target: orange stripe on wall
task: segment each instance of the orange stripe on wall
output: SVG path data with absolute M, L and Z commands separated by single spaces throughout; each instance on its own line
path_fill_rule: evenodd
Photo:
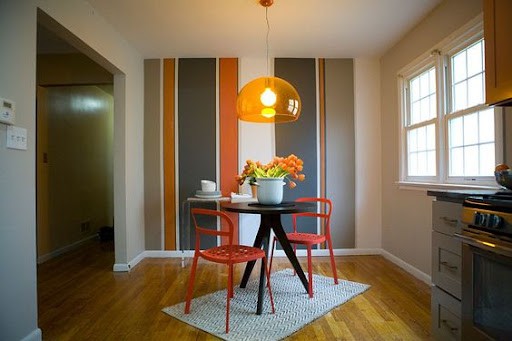
M 238 90 L 238 58 L 219 58 L 219 110 L 220 170 L 220 186 L 223 196 L 229 196 L 231 192 L 238 193 L 238 185 L 234 178 L 238 172 L 238 120 L 236 110 L 236 101 Z M 235 226 L 234 233 L 234 242 L 238 244 L 238 214 L 229 213 L 230 217 L 233 221 Z
M 176 191 L 175 184 L 175 59 L 163 59 L 163 134 L 164 166 L 164 203 L 165 225 L 164 229 L 165 239 L 165 250 L 176 250 L 176 208 L 175 195 Z

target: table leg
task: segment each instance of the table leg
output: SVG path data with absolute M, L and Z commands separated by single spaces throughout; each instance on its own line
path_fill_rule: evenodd
M 263 308 L 263 300 L 265 291 L 266 283 L 266 272 L 265 263 L 261 260 L 261 266 L 259 284 L 258 295 L 257 310 L 256 314 L 261 316 Z M 270 226 L 264 222 L 261 223 L 266 227 L 262 228 L 264 232 L 262 240 L 262 245 L 265 253 L 265 257 L 268 259 L 269 240 L 270 236 Z M 263 221 L 263 216 L 262 219 Z
M 263 223 L 263 219 L 260 223 L 260 227 L 259 227 L 253 246 L 261 249 L 263 238 L 265 235 L 265 229 L 269 230 L 269 228 L 264 226 Z M 240 288 L 245 288 L 256 261 L 251 261 L 247 263 L 240 285 Z
M 288 239 L 284 230 L 281 224 L 280 216 L 278 214 L 273 220 L 271 224 L 272 228 L 284 251 L 287 257 L 290 261 L 292 265 L 300 279 L 307 293 L 309 293 L 309 287 L 308 282 L 304 273 Z

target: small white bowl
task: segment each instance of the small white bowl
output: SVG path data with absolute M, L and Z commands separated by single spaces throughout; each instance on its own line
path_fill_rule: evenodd
M 216 191 L 216 183 L 212 181 L 208 180 L 201 180 L 201 190 L 204 192 L 212 192 Z

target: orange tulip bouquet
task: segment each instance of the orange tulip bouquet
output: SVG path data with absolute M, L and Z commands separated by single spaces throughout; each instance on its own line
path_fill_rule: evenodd
M 247 160 L 242 173 L 236 176 L 237 181 L 241 186 L 247 179 L 251 185 L 256 182 L 256 178 L 282 178 L 288 180 L 288 184 L 291 189 L 297 186 L 295 180 L 304 181 L 305 176 L 302 172 L 303 168 L 303 161 L 292 153 L 287 157 L 274 157 L 272 161 L 265 165 L 261 164 L 259 161 Z M 291 177 L 293 180 L 292 180 L 287 177 Z

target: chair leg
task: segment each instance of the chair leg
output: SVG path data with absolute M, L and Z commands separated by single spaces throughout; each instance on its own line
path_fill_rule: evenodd
M 230 306 L 230 298 L 233 297 L 233 292 L 232 294 L 233 288 L 233 277 L 232 279 L 233 273 L 233 264 L 229 264 L 228 277 L 227 299 L 226 312 L 226 333 L 229 333 L 229 326 Z
M 276 245 L 276 238 L 274 235 L 272 244 L 271 255 L 269 264 L 269 268 L 268 271 L 271 272 L 273 260 L 273 256 Z
M 229 267 L 231 268 L 231 273 L 230 273 L 232 281 L 233 283 L 234 273 L 234 266 Z M 231 290 L 231 296 L 229 297 L 233 298 L 234 296 L 234 290 Z M 231 289 L 233 286 L 234 285 L 231 285 Z
M 273 296 L 270 283 L 270 270 L 266 265 L 266 259 L 265 257 L 261 259 L 264 263 L 265 269 L 266 269 L 267 281 L 267 286 L 269 293 L 271 303 L 272 313 L 275 314 L 275 308 L 274 303 Z M 275 240 L 274 241 L 275 243 Z
M 307 255 L 308 267 L 308 271 L 309 291 L 309 297 L 312 298 L 313 298 L 313 288 L 312 281 L 313 283 L 312 268 L 312 260 L 311 255 L 312 251 L 311 249 L 311 245 L 307 245 Z
M 185 314 L 189 314 L 190 312 L 190 308 L 193 291 L 194 282 L 195 280 L 195 276 L 198 260 L 198 255 L 196 254 L 195 253 L 194 257 L 190 275 L 189 280 L 187 291 L 186 300 L 185 310 Z
M 336 285 L 338 284 L 338 280 L 335 262 L 333 253 L 332 242 L 330 238 L 327 238 L 328 245 L 330 254 L 331 266 L 333 272 L 334 282 Z

